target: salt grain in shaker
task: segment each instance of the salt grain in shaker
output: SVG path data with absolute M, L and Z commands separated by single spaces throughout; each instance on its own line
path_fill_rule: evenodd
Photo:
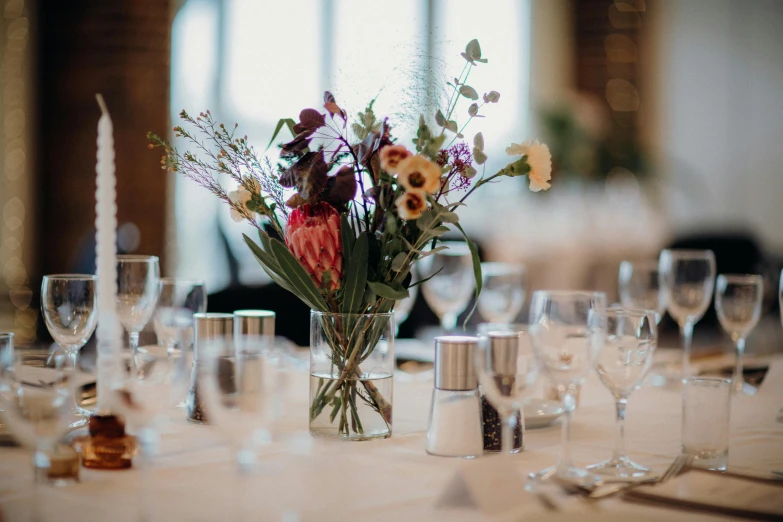
M 474 361 L 474 352 L 479 338 L 463 336 L 443 336 L 435 338 L 435 385 L 425 446 L 427 453 L 439 456 L 470 458 L 481 456 L 484 450 L 480 399 Z

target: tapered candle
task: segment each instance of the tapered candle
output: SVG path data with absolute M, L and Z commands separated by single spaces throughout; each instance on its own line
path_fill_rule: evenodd
M 97 413 L 108 413 L 111 409 L 111 388 L 118 377 L 121 340 L 121 330 L 117 317 L 116 306 L 117 284 L 116 237 L 117 221 L 115 159 L 112 122 L 107 108 L 101 95 L 97 93 L 96 97 L 102 112 L 98 125 L 96 177 L 96 261 L 98 314 L 97 337 Z

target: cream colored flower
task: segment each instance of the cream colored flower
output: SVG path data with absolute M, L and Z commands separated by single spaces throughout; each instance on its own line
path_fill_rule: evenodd
M 425 157 L 421 155 L 417 155 L 408 157 L 400 162 L 397 168 L 397 178 L 399 185 L 403 186 L 406 190 L 422 190 L 428 193 L 435 193 L 440 187 L 442 170 L 438 165 Z
M 421 216 L 423 212 L 427 209 L 426 194 L 424 191 L 418 190 L 409 190 L 398 197 L 395 202 L 399 216 L 405 220 L 414 220 Z
M 508 155 L 522 155 L 527 156 L 527 162 L 530 167 L 529 178 L 529 189 L 534 192 L 550 189 L 551 185 L 549 182 L 551 179 L 551 154 L 547 145 L 543 144 L 537 140 L 532 143 L 526 141 L 521 144 L 513 144 L 505 150 Z
M 247 208 L 247 204 L 252 198 L 252 194 L 241 185 L 237 190 L 229 192 L 228 195 L 229 200 L 234 204 L 243 207 L 248 214 L 252 216 L 252 212 Z M 242 222 L 246 217 L 238 211 L 233 206 L 229 208 L 232 219 L 236 222 Z
M 412 155 L 403 145 L 387 145 L 382 148 L 380 152 L 381 168 L 388 173 L 395 174 L 399 171 L 397 168 L 399 163 Z

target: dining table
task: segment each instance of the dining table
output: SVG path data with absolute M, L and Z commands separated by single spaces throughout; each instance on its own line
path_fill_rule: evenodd
M 730 516 L 663 503 L 643 502 L 618 495 L 591 501 L 580 495 L 557 494 L 555 504 L 525 490 L 526 475 L 556 463 L 561 445 L 560 422 L 524 432 L 524 450 L 514 455 L 489 454 L 473 460 L 432 456 L 424 451 L 433 387 L 431 372 L 395 372 L 393 398 L 393 435 L 387 439 L 354 442 L 311 437 L 308 430 L 308 364 L 302 359 L 288 367 L 280 386 L 281 413 L 271 426 L 271 438 L 257 447 L 258 463 L 252 471 L 239 472 L 231 451 L 215 426 L 188 423 L 183 409 L 172 409 L 161 427 L 161 449 L 152 469 L 112 471 L 81 469 L 80 481 L 61 486 L 40 485 L 35 497 L 30 453 L 19 447 L 0 447 L 0 521 L 26 520 L 36 497 L 43 521 L 139 521 L 142 480 L 150 495 L 143 501 L 159 521 L 257 520 L 262 521 L 480 521 L 615 520 L 730 520 Z M 783 355 L 773 353 L 764 360 L 770 367 L 755 396 L 736 395 L 731 400 L 729 469 L 748 470 L 761 475 L 783 470 L 783 425 L 778 417 L 783 403 Z M 631 459 L 661 473 L 681 451 L 682 385 L 675 381 L 663 386 L 644 385 L 630 397 L 627 408 L 626 439 Z M 616 430 L 614 399 L 593 371 L 582 388 L 572 422 L 572 453 L 577 465 L 586 466 L 611 456 Z M 459 477 L 491 475 L 495 468 L 503 479 L 501 510 L 470 497 L 475 493 Z M 665 348 L 655 356 L 666 356 Z

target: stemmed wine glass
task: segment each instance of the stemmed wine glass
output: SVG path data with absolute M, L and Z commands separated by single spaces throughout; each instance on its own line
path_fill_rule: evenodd
M 393 311 L 394 312 L 395 334 L 398 333 L 400 324 L 404 322 L 407 319 L 414 304 L 418 293 L 418 286 L 409 286 L 409 297 L 396 301 Z
M 180 346 L 179 350 L 169 351 L 165 347 L 152 346 L 142 351 L 132 353 L 133 363 L 122 381 L 115 386 L 115 403 L 129 422 L 139 441 L 141 452 L 140 499 L 141 518 L 145 520 L 154 520 L 154 488 L 151 483 L 153 477 L 152 472 L 159 449 L 159 424 L 168 409 L 174 406 L 186 393 L 193 361 L 192 352 L 181 339 L 192 326 L 192 313 L 188 309 L 162 308 L 157 311 L 157 318 L 166 329 L 177 337 L 176 344 Z
M 622 261 L 619 270 L 619 289 L 620 301 L 623 307 L 633 309 L 654 311 L 656 324 L 659 324 L 666 309 L 666 302 L 662 286 L 659 280 L 659 274 L 658 261 L 654 260 L 646 261 Z
M 649 469 L 630 460 L 625 451 L 625 416 L 628 399 L 631 393 L 639 388 L 651 366 L 657 342 L 656 310 L 637 310 L 613 307 L 607 311 L 607 325 L 605 342 L 601 345 L 595 367 L 601 381 L 615 398 L 618 431 L 612 457 L 605 461 L 587 467 L 587 470 L 619 479 L 625 480 L 643 477 L 650 473 Z
M 69 429 L 72 399 L 74 393 L 71 362 L 72 358 L 61 352 L 56 352 L 53 357 L 45 350 L 14 351 L 10 339 L 3 348 L 3 355 L 0 359 L 0 409 L 3 413 L 4 423 L 24 447 L 33 453 L 32 460 L 34 468 L 34 484 L 31 520 L 41 520 L 40 510 L 42 503 L 39 498 L 39 484 L 47 481 L 51 462 L 49 456 L 58 440 Z
M 501 444 L 501 453 L 512 454 L 514 433 L 517 428 L 517 412 L 523 410 L 524 400 L 530 393 L 539 373 L 539 366 L 532 354 L 523 349 L 521 340 L 524 333 L 507 329 L 492 330 L 481 335 L 478 347 L 474 352 L 477 375 L 483 391 L 487 399 L 496 409 L 502 421 Z
M 207 296 L 205 282 L 201 280 L 178 279 L 172 278 L 160 278 L 160 291 L 157 303 L 157 310 L 175 308 L 184 312 L 188 311 L 192 314 L 206 312 L 207 302 Z M 170 354 L 176 349 L 180 334 L 176 329 L 172 330 L 165 327 L 165 323 L 161 319 L 160 314 L 156 313 L 153 320 L 154 329 L 157 336 L 159 345 L 165 347 Z M 192 327 L 182 335 L 182 340 L 188 347 L 192 342 Z
M 464 311 L 468 304 L 475 287 L 470 250 L 466 244 L 461 242 L 446 241 L 442 244 L 448 248 L 422 258 L 419 262 L 419 272 L 423 280 L 429 278 L 422 285 L 422 293 L 427 303 L 439 318 L 441 327 L 445 331 L 452 331 L 456 329 L 459 314 Z
M 42 311 L 47 329 L 55 341 L 60 346 L 70 359 L 72 368 L 76 369 L 78 352 L 87 342 L 93 334 L 97 324 L 97 310 L 96 275 L 63 274 L 61 275 L 47 275 L 43 277 L 41 293 L 42 299 Z M 79 407 L 74 393 L 71 405 L 71 414 L 79 419 L 72 426 L 83 425 L 91 412 Z
M 583 384 L 603 345 L 606 329 L 606 298 L 605 293 L 565 291 L 536 291 L 533 295 L 530 312 L 530 325 L 529 330 L 536 359 L 544 372 L 554 384 L 564 390 L 563 398 L 565 413 L 562 423 L 562 443 L 559 461 L 554 469 L 549 468 L 531 476 L 542 479 L 554 473 L 559 479 L 582 486 L 589 487 L 601 482 L 599 478 L 573 464 L 570 449 L 570 434 L 571 418 L 575 405 L 575 390 Z
M 716 292 L 716 308 L 719 321 L 724 331 L 730 336 L 736 347 L 737 359 L 732 380 L 732 387 L 734 392 L 743 392 L 748 395 L 754 395 L 757 389 L 744 381 L 743 368 L 743 358 L 747 336 L 758 323 L 761 315 L 761 308 L 764 291 L 763 278 L 759 275 L 739 275 L 727 274 L 718 276 Z
M 713 294 L 716 268 L 715 257 L 711 250 L 686 250 L 669 249 L 662 251 L 659 260 L 659 280 L 664 292 L 666 306 L 669 313 L 678 323 L 683 341 L 682 379 L 691 376 L 690 363 L 691 345 L 694 325 L 700 320 L 708 308 Z
M 493 323 L 512 323 L 521 310 L 524 303 L 525 294 L 524 283 L 524 266 L 516 264 L 493 262 L 481 263 L 482 277 L 482 291 L 478 300 L 478 309 L 482 317 Z
M 154 313 L 159 293 L 159 259 L 155 256 L 133 255 L 118 255 L 117 260 L 118 281 L 117 304 L 117 312 L 119 320 L 128 333 L 131 352 L 135 354 L 138 348 L 139 335 Z

